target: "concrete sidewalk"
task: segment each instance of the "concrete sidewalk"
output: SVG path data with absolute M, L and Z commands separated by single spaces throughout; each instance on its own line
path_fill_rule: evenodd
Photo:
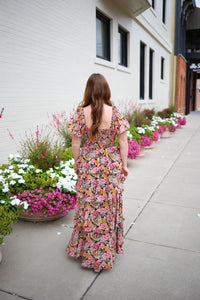
M 175 133 L 168 139 L 161 139 L 152 150 L 145 150 L 145 156 L 134 161 L 130 161 L 130 176 L 126 183 L 124 196 L 125 238 L 124 255 L 116 255 L 116 261 L 113 269 L 96 274 L 93 271 L 81 268 L 79 261 L 68 257 L 64 252 L 71 235 L 73 220 L 73 212 L 58 221 L 42 224 L 19 221 L 14 227 L 13 233 L 4 239 L 5 245 L 1 246 L 3 260 L 0 266 L 0 300 L 30 299 L 39 300 L 75 300 L 79 299 L 90 300 L 110 299 L 122 300 L 200 300 L 200 294 L 200 112 L 193 112 L 187 118 L 187 125 Z

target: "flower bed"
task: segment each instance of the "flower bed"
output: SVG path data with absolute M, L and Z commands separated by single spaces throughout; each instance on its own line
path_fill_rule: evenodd
M 46 218 L 55 215 L 63 216 L 70 210 L 74 208 L 76 198 L 75 183 L 76 185 L 77 176 L 74 170 L 74 159 L 64 162 L 62 162 L 57 166 L 44 171 L 31 164 L 29 159 L 25 159 L 18 155 L 9 155 L 9 164 L 1 166 L 0 171 L 0 179 L 2 183 L 0 187 L 0 204 L 11 207 L 20 208 L 23 213 L 30 216 L 35 215 Z

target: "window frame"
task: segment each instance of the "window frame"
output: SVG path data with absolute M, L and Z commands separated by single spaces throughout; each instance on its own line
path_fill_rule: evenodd
M 165 62 L 165 58 L 163 57 L 161 57 L 161 80 L 164 80 L 165 79 L 164 72 Z
M 140 92 L 139 97 L 140 95 L 140 100 L 144 100 L 145 98 L 145 71 L 146 55 L 146 44 L 141 41 L 140 42 Z
M 111 25 L 111 19 L 105 15 L 100 11 L 97 8 L 96 11 L 96 57 L 100 59 L 102 59 L 106 61 L 111 61 Z M 97 19 L 101 21 L 104 25 L 106 29 L 106 35 L 104 38 L 105 44 L 103 45 L 102 43 L 103 52 L 105 52 L 105 55 L 98 55 L 97 50 Z
M 154 71 L 154 50 L 151 48 L 149 48 L 149 99 L 152 100 L 153 98 L 153 87 Z
M 163 24 L 166 24 L 166 0 L 162 0 L 162 20 Z
M 119 66 L 128 67 L 128 32 L 119 25 L 118 26 L 118 38 L 120 33 L 121 38 L 120 41 L 121 41 L 120 46 L 120 58 L 119 55 L 119 37 L 118 40 L 118 64 Z

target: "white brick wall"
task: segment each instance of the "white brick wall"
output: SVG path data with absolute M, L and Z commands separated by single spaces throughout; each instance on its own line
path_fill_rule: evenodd
M 155 51 L 154 88 L 154 99 L 149 102 L 148 97 L 142 103 L 160 108 L 168 106 L 169 84 L 169 63 L 171 47 L 170 36 L 171 17 L 170 13 L 171 5 L 169 0 L 167 11 L 168 17 L 166 27 L 161 24 L 160 8 L 156 7 L 156 13 L 150 9 L 134 20 L 127 16 L 110 1 L 106 2 L 102 0 L 77 0 L 73 1 L 67 0 L 0 0 L 0 7 L 0 93 L 0 108 L 5 107 L 4 115 L 0 122 L 0 163 L 5 162 L 9 153 L 16 153 L 16 144 L 10 139 L 7 128 L 11 131 L 17 143 L 27 130 L 35 130 L 37 125 L 48 123 L 47 113 L 65 110 L 69 112 L 82 98 L 86 81 L 90 74 L 94 72 L 100 72 L 106 77 L 110 85 L 114 102 L 129 99 L 135 101 L 139 99 L 139 51 L 140 39 L 146 43 L 147 49 L 151 48 Z M 98 64 L 105 61 L 96 59 L 96 7 L 100 9 L 112 19 L 112 61 L 108 66 Z M 130 32 L 130 45 L 129 49 L 130 61 L 129 68 L 125 72 L 117 64 L 117 44 L 118 23 Z M 165 57 L 165 81 L 160 80 L 160 56 Z M 146 73 L 148 78 L 148 64 L 146 65 Z

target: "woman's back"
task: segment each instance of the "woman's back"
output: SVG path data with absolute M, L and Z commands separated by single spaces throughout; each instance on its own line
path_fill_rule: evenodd
M 100 129 L 109 129 L 111 125 L 113 109 L 112 106 L 111 106 L 104 104 L 103 107 L 101 121 L 99 128 Z M 84 114 L 86 122 L 87 127 L 90 128 L 91 128 L 92 124 L 92 120 L 91 113 L 92 110 L 91 105 L 87 105 L 89 106 L 84 107 Z

